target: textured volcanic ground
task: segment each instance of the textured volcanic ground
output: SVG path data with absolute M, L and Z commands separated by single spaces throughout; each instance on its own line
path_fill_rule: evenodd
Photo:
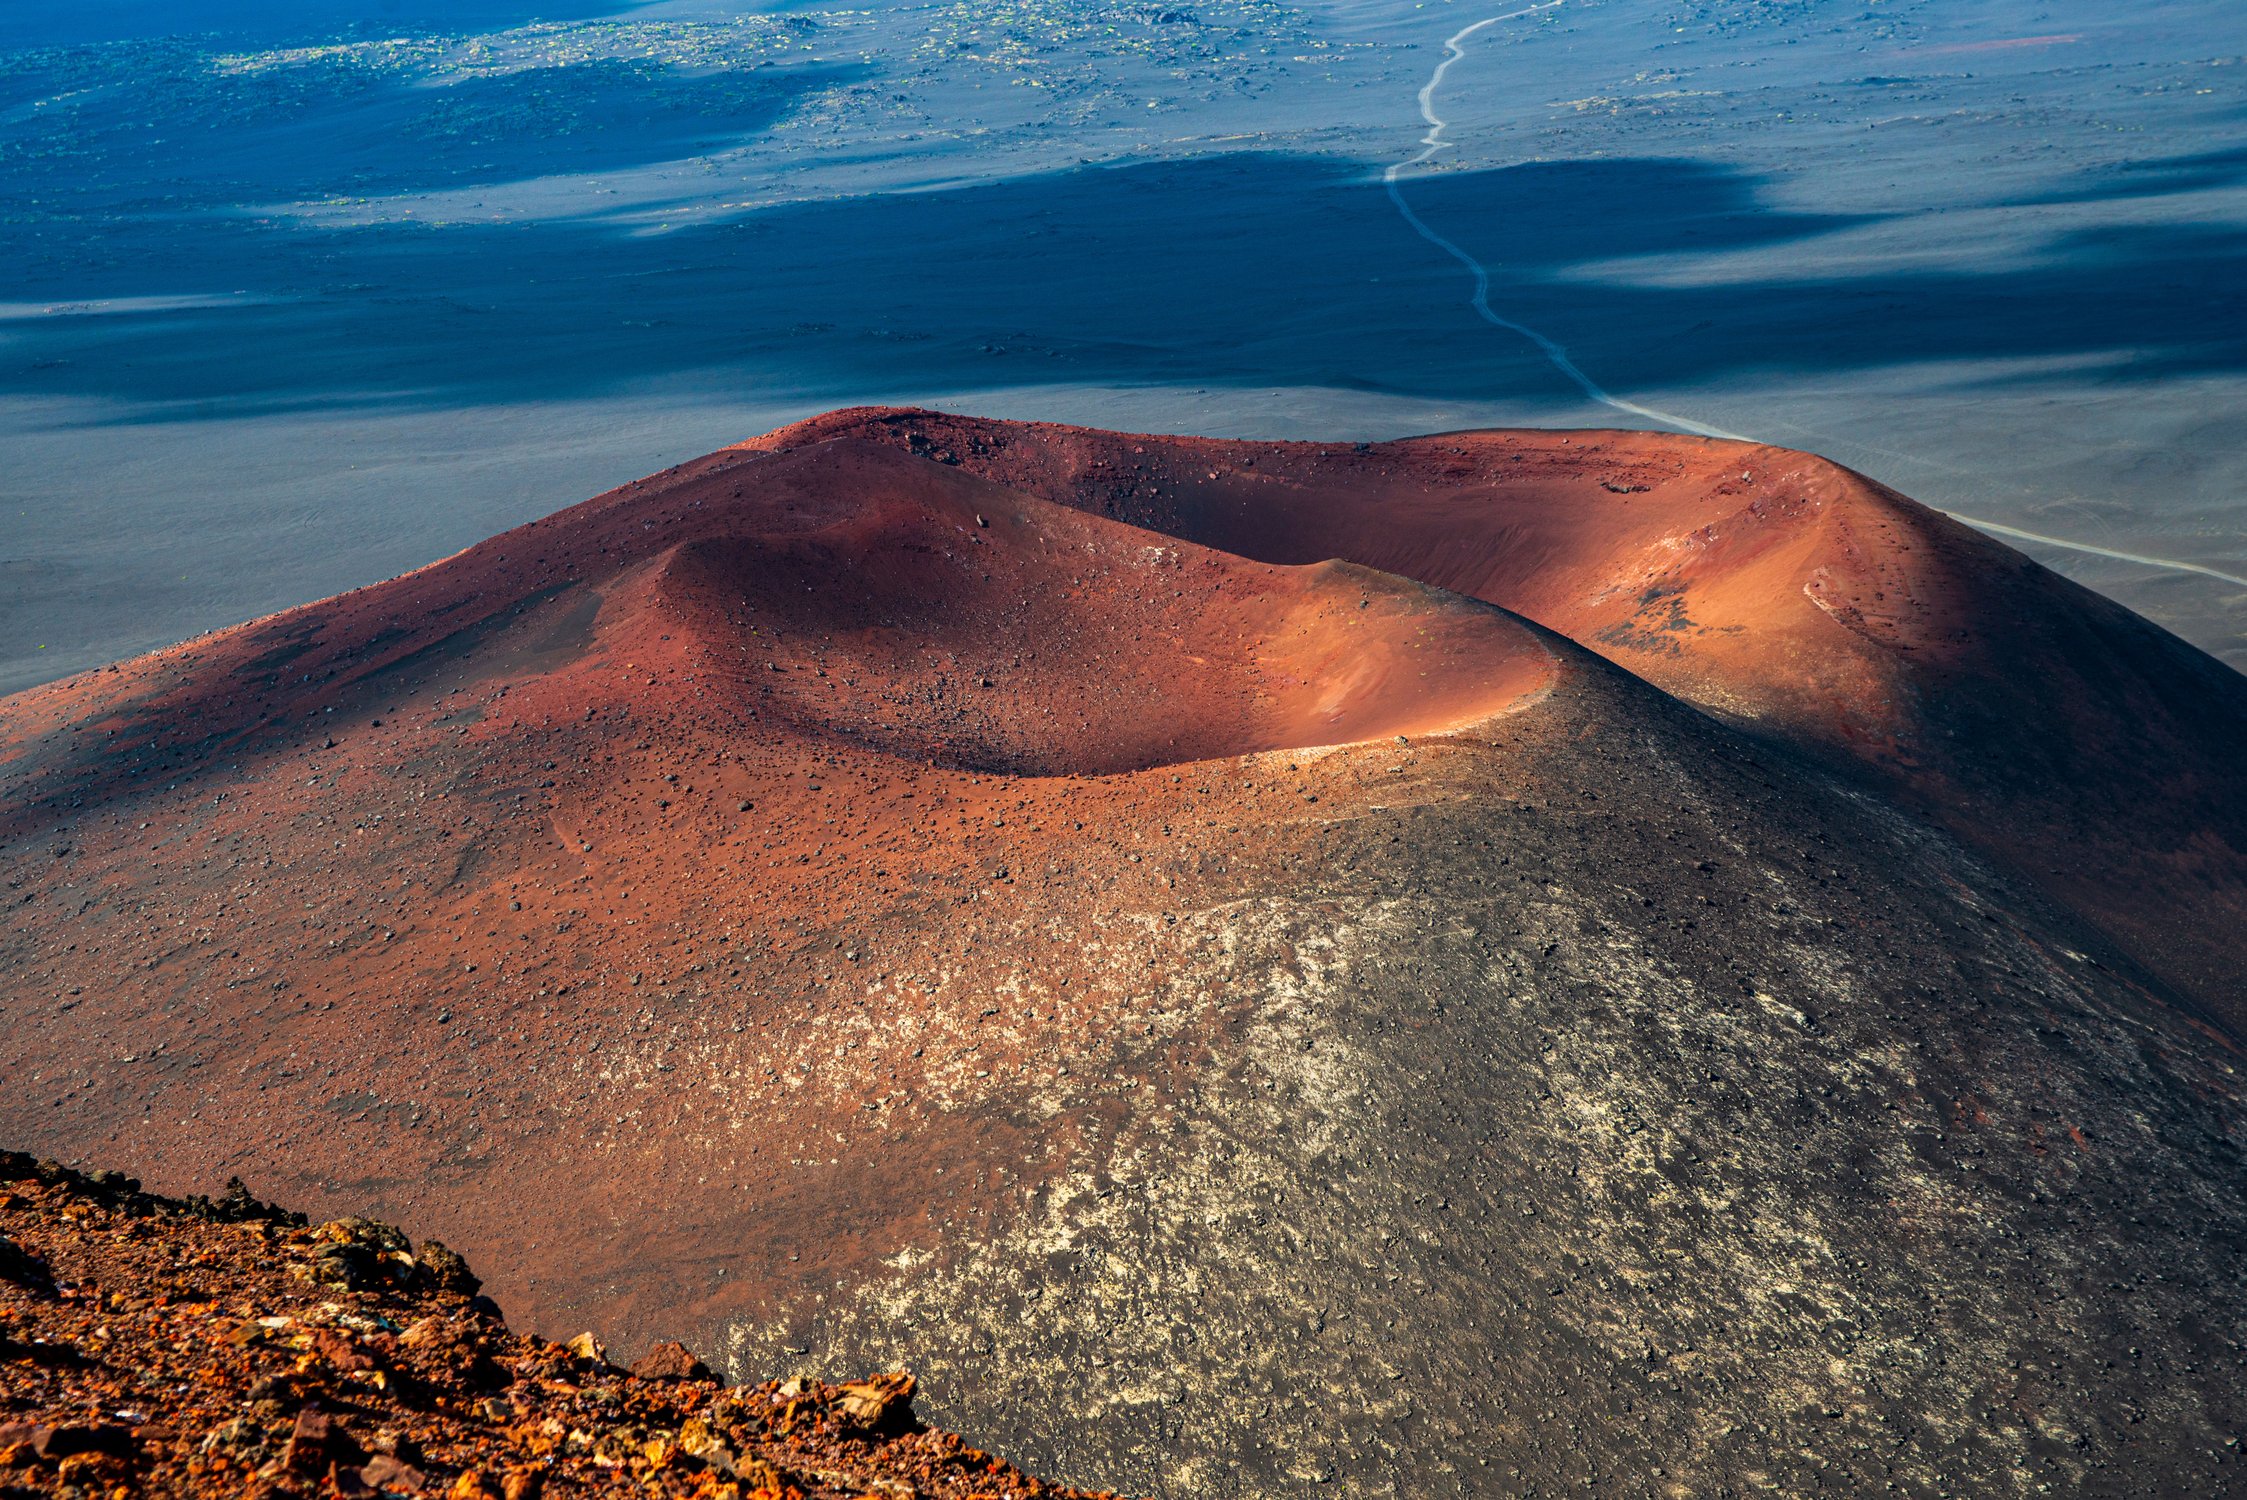
M 2247 1406 L 2247 1138 L 2230 992 L 2239 772 L 2210 736 L 2242 715 L 2239 682 L 2172 640 L 1872 485 L 1794 454 L 1657 436 L 1482 434 L 1363 449 L 1214 444 L 860 412 L 805 425 L 622 489 L 406 577 L 0 702 L 1 1140 L 206 1192 L 230 1173 L 312 1211 L 410 1221 L 470 1254 L 519 1325 L 633 1346 L 670 1333 L 736 1372 L 922 1370 L 936 1415 L 1066 1479 L 1169 1494 L 1641 1492 L 2223 1493 Z
M 313 1226 L 242 1192 L 185 1202 L 149 1195 L 118 1173 L 80 1174 L 0 1151 L 0 1469 L 5 1494 L 439 1495 L 455 1500 L 541 1500 L 541 1496 L 604 1495 L 693 1500 L 863 1500 L 867 1495 L 1077 1500 L 912 1417 L 913 1377 L 901 1371 L 833 1387 L 800 1379 L 729 1391 L 685 1348 L 666 1341 L 619 1370 L 596 1341 L 557 1342 L 511 1333 L 463 1260 L 435 1241 L 416 1247 L 397 1228 L 357 1218 Z
M 1563 634 L 1751 734 L 1780 741 L 1867 782 L 2012 868 L 2134 948 L 2173 985 L 2241 1032 L 2247 1008 L 2247 679 L 2125 609 L 1871 480 L 1811 455 L 1757 445 L 1638 432 L 1468 432 L 1376 445 L 1263 444 L 1145 436 L 877 409 L 839 412 L 779 431 L 749 446 L 781 449 L 844 435 L 888 442 L 1040 496 L 1270 562 L 1346 559 L 1499 604 Z

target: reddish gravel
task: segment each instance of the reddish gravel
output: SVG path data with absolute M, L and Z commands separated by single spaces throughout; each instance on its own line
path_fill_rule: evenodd
M 590 1338 L 563 1344 L 511 1333 L 463 1261 L 433 1241 L 414 1247 L 398 1229 L 361 1219 L 316 1225 L 243 1195 L 186 1202 L 147 1195 L 117 1173 L 79 1174 L 0 1151 L 0 1495 L 440 1495 L 459 1500 L 605 1495 L 703 1500 L 1023 1500 L 1084 1494 L 1048 1485 L 913 1417 L 913 1377 L 899 1372 L 834 1386 L 798 1379 L 727 1389 L 678 1343 L 658 1344 L 624 1370 Z

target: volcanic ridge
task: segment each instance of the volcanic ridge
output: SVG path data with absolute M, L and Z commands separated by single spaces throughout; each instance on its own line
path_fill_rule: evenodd
M 633 1345 L 674 1333 L 732 1372 L 920 1370 L 936 1417 L 1070 1481 L 1164 1495 L 1790 1491 L 2226 1493 L 2247 1414 L 2247 1180 L 2238 1041 L 2247 1022 L 2247 681 L 2159 630 L 1861 476 L 1786 450 L 1658 434 L 1477 432 L 1365 445 L 1218 442 L 868 409 L 802 422 L 519 528 L 410 575 L 0 701 L 1 1140 L 189 1193 L 234 1174 L 319 1214 L 412 1221 L 469 1253 L 520 1325 Z

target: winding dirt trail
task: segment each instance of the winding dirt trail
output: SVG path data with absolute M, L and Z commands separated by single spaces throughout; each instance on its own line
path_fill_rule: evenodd
M 2048 545 L 2090 555 L 2169 570 L 2201 575 L 2246 588 L 2247 578 L 2201 564 L 2112 549 L 2008 526 L 1952 511 L 1944 511 L 1952 518 L 1982 531 L 2003 537 Z
M 1474 35 L 1497 24 L 1560 8 L 1567 0 L 1546 0 L 1465 25 L 1445 40 L 1442 57 L 1417 95 L 1420 115 L 1428 127 L 1415 154 L 1386 167 L 1381 181 L 1395 209 L 1416 234 L 1458 262 L 1472 277 L 1474 289 L 1469 305 L 1484 322 L 1529 341 L 1544 355 L 1552 367 L 1594 403 L 1695 435 L 1749 443 L 1762 440 L 1617 396 L 1597 383 L 1576 363 L 1564 345 L 1539 330 L 1497 312 L 1490 303 L 1491 275 L 1483 262 L 1453 240 L 1431 227 L 1409 204 L 1402 187 L 1405 175 L 1425 165 L 1451 144 L 1444 139 L 1448 124 L 1436 111 L 1436 98 L 1450 69 L 1466 56 L 1464 44 Z M 2014 527 L 1951 510 L 1943 511 L 1953 519 L 1992 535 L 2046 545 L 2117 561 L 2204 576 L 2246 588 L 2247 578 L 2202 564 L 2124 551 Z
M 1567 0 L 1545 0 L 1541 3 L 1475 21 L 1446 39 L 1443 57 L 1417 96 L 1421 116 L 1429 127 L 1416 154 L 1388 167 L 1383 174 L 1384 187 L 1401 217 L 1420 236 L 1459 262 L 1471 275 L 1475 286 L 1470 305 L 1485 322 L 1534 343 L 1551 364 L 1593 402 L 1697 435 L 1742 441 L 1755 440 L 1665 411 L 1624 400 L 1598 385 L 1576 364 L 1564 346 L 1542 332 L 1498 313 L 1490 304 L 1491 279 L 1487 268 L 1471 253 L 1427 224 L 1406 200 L 1400 184 L 1405 174 L 1429 162 L 1450 144 L 1443 139 L 1448 124 L 1435 111 L 1435 98 L 1450 68 L 1465 57 L 1464 44 L 1474 34 L 1502 22 L 1558 8 Z

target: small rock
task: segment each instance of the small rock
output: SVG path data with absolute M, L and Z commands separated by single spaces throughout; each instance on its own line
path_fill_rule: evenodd
M 329 1368 L 339 1373 L 369 1372 L 379 1368 L 379 1362 L 344 1329 L 320 1327 L 312 1329 L 304 1336 L 308 1346 L 308 1353 Z
M 909 1372 L 897 1371 L 838 1386 L 835 1404 L 838 1414 L 848 1423 L 876 1433 L 888 1433 L 904 1430 L 912 1425 L 914 1418 L 911 1403 L 917 1380 Z
M 409 1495 L 420 1494 L 426 1489 L 426 1474 L 409 1463 L 391 1455 L 377 1455 L 358 1471 L 363 1482 L 374 1490 Z
M 348 1217 L 323 1223 L 313 1232 L 315 1243 L 344 1243 L 362 1245 L 385 1253 L 410 1254 L 411 1244 L 406 1235 L 394 1226 L 361 1217 Z
M 610 1364 L 607 1349 L 587 1330 L 568 1341 L 565 1347 L 572 1356 L 580 1360 L 604 1366 Z
M 252 1403 L 269 1402 L 284 1405 L 294 1399 L 297 1393 L 295 1383 L 288 1373 L 276 1373 L 261 1376 L 252 1382 L 246 1393 L 246 1399 Z
M 416 1268 L 407 1236 L 392 1226 L 363 1218 L 354 1217 L 326 1222 L 314 1230 L 315 1252 L 302 1273 L 315 1283 L 353 1291 L 366 1290 L 389 1281 L 409 1281 Z
M 466 1259 L 439 1241 L 432 1240 L 423 1242 L 417 1258 L 418 1280 L 433 1290 L 473 1297 L 481 1288 L 482 1282 L 471 1270 Z
M 429 1316 L 416 1320 L 399 1335 L 399 1344 L 410 1350 L 423 1350 L 444 1348 L 456 1341 L 457 1335 L 448 1321 L 441 1316 Z
M 630 1366 L 629 1374 L 640 1379 L 679 1381 L 707 1381 L 714 1377 L 706 1365 L 690 1351 L 676 1341 L 664 1341 L 656 1344 L 639 1360 Z
M 337 1500 L 372 1500 L 384 1492 L 367 1482 L 360 1470 L 348 1467 L 331 1465 L 323 1489 L 332 1491 Z
M 299 1413 L 283 1453 L 282 1466 L 297 1473 L 318 1476 L 330 1466 L 329 1449 L 335 1437 L 332 1420 L 328 1414 L 308 1405 Z
M 737 1477 L 750 1494 L 787 1494 L 792 1487 L 793 1476 L 764 1459 L 752 1457 L 741 1462 L 737 1470 Z
M 722 1436 L 700 1415 L 689 1418 L 680 1430 L 679 1443 L 682 1450 L 721 1474 L 736 1474 L 740 1457 Z
M 471 1468 L 461 1473 L 447 1492 L 447 1500 L 503 1500 L 500 1487 L 480 1469 Z

